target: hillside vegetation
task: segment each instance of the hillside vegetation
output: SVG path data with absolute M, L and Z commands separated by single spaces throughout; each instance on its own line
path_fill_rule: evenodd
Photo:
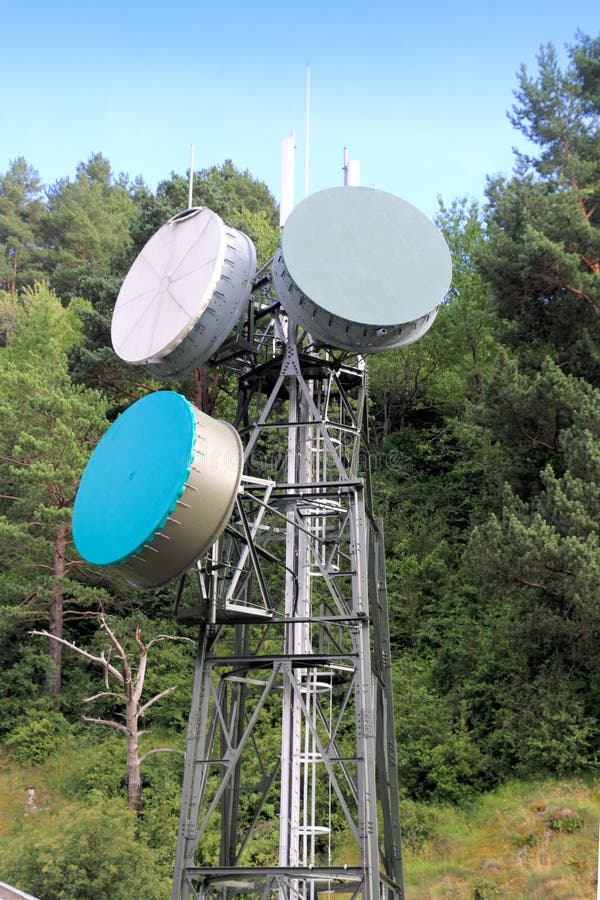
M 36 859 L 45 859 L 45 890 L 59 891 L 59 880 L 54 883 L 52 874 L 60 862 L 64 882 L 66 862 L 73 858 L 70 888 L 73 897 L 122 896 L 132 900 L 168 896 L 177 821 L 180 762 L 156 759 L 148 782 L 146 813 L 137 827 L 119 790 L 118 748 L 114 743 L 101 749 L 84 739 L 75 747 L 63 747 L 38 766 L 18 766 L 4 755 L 0 760 L 0 843 L 3 848 L 0 881 L 8 871 L 21 885 L 29 883 Z M 591 780 L 569 779 L 508 783 L 463 806 L 403 800 L 405 888 L 409 900 L 513 898 L 520 900 L 538 897 L 547 900 L 586 900 L 595 894 L 598 859 L 598 825 L 600 821 L 600 786 Z M 354 863 L 345 850 L 343 836 L 338 836 L 334 849 L 334 864 Z M 119 842 L 115 842 L 111 832 L 119 828 Z
M 452 251 L 453 285 L 431 330 L 415 345 L 369 359 L 372 465 L 377 509 L 385 521 L 398 756 L 405 825 L 408 897 L 590 897 L 595 877 L 600 686 L 600 38 L 577 34 L 563 70 L 551 45 L 540 49 L 536 73 L 519 72 L 510 119 L 531 155 L 518 154 L 511 177 L 491 176 L 482 208 L 465 197 L 440 204 L 438 222 Z M 70 530 L 73 501 L 85 462 L 110 423 L 135 400 L 161 386 L 141 370 L 121 363 L 110 348 L 110 317 L 122 279 L 145 242 L 169 217 L 187 206 L 187 179 L 175 173 L 151 192 L 141 180 L 113 174 L 109 160 L 96 153 L 69 178 L 45 187 L 30 162 L 17 158 L 0 177 L 0 819 L 0 878 L 48 900 L 108 896 L 115 900 L 166 896 L 172 866 L 196 636 L 172 622 L 173 589 L 139 593 L 85 563 L 75 551 Z M 277 209 L 266 187 L 228 161 L 195 174 L 193 204 L 206 205 L 254 239 L 261 263 L 270 260 L 279 240 Z M 140 748 L 142 784 L 133 789 L 122 734 L 97 722 L 120 722 L 124 696 L 107 691 L 97 661 L 108 651 L 129 662 L 134 677 L 147 653 L 144 699 L 162 698 L 147 708 Z M 205 366 L 171 385 L 212 415 L 233 418 L 236 384 Z M 278 810 L 263 809 L 265 835 L 277 828 Z M 213 859 L 220 836 L 212 834 L 201 850 Z M 278 734 L 260 736 L 278 754 Z M 334 836 L 342 853 L 344 834 Z

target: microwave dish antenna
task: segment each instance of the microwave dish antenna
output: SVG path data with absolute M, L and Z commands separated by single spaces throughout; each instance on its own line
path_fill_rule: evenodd
M 329 346 L 363 354 L 394 349 L 414 342 L 424 334 L 434 321 L 438 306 L 448 290 L 452 269 L 449 249 L 441 233 L 432 221 L 411 204 L 389 193 L 362 187 L 337 187 L 313 194 L 297 205 L 287 219 L 273 267 L 273 281 L 282 306 L 315 340 Z
M 230 517 L 242 476 L 243 452 L 239 435 L 233 426 L 202 413 L 181 395 L 171 391 L 158 391 L 138 400 L 113 423 L 94 450 L 84 471 L 74 504 L 73 534 L 76 547 L 81 556 L 90 563 L 118 571 L 135 588 L 155 588 L 177 578 L 196 562 L 221 535 Z
M 116 354 L 127 363 L 143 366 L 156 378 L 174 378 L 189 372 L 210 358 L 227 338 L 244 313 L 256 271 L 256 253 L 252 241 L 244 233 L 229 226 L 214 212 L 204 207 L 195 207 L 175 215 L 152 236 L 134 262 L 121 287 L 112 316 L 111 337 Z

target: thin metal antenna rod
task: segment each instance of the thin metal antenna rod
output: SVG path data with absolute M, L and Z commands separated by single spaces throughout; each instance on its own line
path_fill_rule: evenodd
M 194 146 L 192 143 L 190 146 L 190 156 L 189 179 L 188 202 L 188 209 L 192 207 L 193 199 L 193 181 L 194 159 Z
M 281 179 L 280 202 L 280 218 L 279 222 L 280 228 L 284 226 L 288 215 L 292 211 L 294 204 L 295 168 L 295 133 L 292 128 L 291 134 L 287 137 L 283 139 L 281 147 Z
M 307 61 L 306 74 L 306 102 L 305 125 L 305 165 L 304 188 L 304 197 L 307 197 L 309 192 L 309 169 L 310 147 L 310 97 L 311 75 L 311 70 L 310 63 Z

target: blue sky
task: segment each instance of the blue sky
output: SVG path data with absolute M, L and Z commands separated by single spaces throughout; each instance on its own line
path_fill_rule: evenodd
M 342 183 L 343 147 L 361 163 L 362 183 L 395 193 L 433 216 L 439 194 L 447 204 L 460 195 L 482 198 L 487 174 L 510 173 L 513 163 L 512 146 L 526 146 L 506 118 L 521 62 L 534 74 L 539 46 L 551 41 L 566 62 L 565 44 L 573 44 L 577 30 L 596 37 L 600 31 L 598 0 L 581 0 L 573 5 L 555 0 L 486 1 L 370 0 L 275 2 L 271 0 L 166 3 L 155 0 L 105 0 L 101 3 L 31 0 L 3 12 L 3 123 L 0 132 L 0 173 L 18 156 L 24 156 L 38 171 L 45 185 L 74 174 L 77 164 L 97 151 L 106 155 L 115 171 L 142 176 L 152 189 L 174 171 L 183 174 L 189 166 L 190 144 L 194 144 L 196 170 L 231 159 L 239 168 L 266 182 L 278 200 L 280 187 L 280 142 L 294 127 L 296 135 L 296 202 L 303 196 L 306 64 L 311 66 L 310 192 Z

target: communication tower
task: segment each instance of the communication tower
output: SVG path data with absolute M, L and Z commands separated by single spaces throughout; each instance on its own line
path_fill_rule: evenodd
M 382 520 L 374 514 L 371 490 L 366 354 L 405 346 L 425 334 L 450 283 L 449 251 L 436 226 L 411 205 L 384 192 L 349 185 L 309 195 L 287 215 L 277 256 L 257 273 L 252 243 L 207 209 L 190 209 L 169 221 L 147 244 L 124 281 L 113 315 L 112 341 L 119 356 L 162 377 L 176 377 L 206 361 L 238 379 L 236 429 L 202 415 L 180 395 L 161 391 L 134 404 L 108 431 L 89 462 L 76 502 L 73 533 L 80 552 L 93 562 L 120 568 L 133 585 L 154 586 L 178 579 L 175 617 L 199 631 L 188 735 L 172 900 L 237 896 L 308 900 L 326 892 L 365 898 L 403 898 L 401 837 Z M 148 455 L 145 449 L 171 431 L 170 449 Z M 139 500 L 150 485 L 151 502 Z

